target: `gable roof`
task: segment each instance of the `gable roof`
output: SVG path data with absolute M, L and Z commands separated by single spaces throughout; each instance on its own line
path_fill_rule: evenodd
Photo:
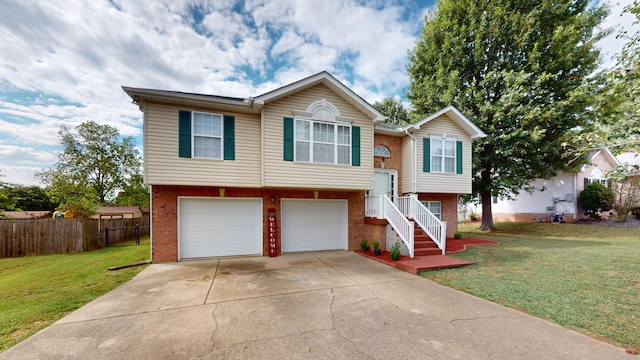
M 129 87 L 122 86 L 123 90 L 131 97 L 133 102 L 139 105 L 144 101 L 179 106 L 186 106 L 242 113 L 251 113 L 256 114 L 260 113 L 263 107 L 267 103 L 295 93 L 319 84 L 325 85 L 339 96 L 372 119 L 375 124 L 382 122 L 387 118 L 370 104 L 327 72 L 324 71 L 255 97 L 241 98 L 183 92 Z
M 139 207 L 135 206 L 101 206 L 103 207 L 99 207 L 96 211 L 97 214 L 116 214 L 133 213 L 139 211 L 141 211 Z
M 470 135 L 471 139 L 482 138 L 487 135 L 468 119 L 459 111 L 455 107 L 451 106 L 448 106 L 432 114 L 418 122 L 407 127 L 404 129 L 418 129 L 424 124 L 437 118 L 442 115 L 446 115 Z
M 264 104 L 281 98 L 303 90 L 319 84 L 323 84 L 335 92 L 342 98 L 362 112 L 368 115 L 377 123 L 384 121 L 387 118 L 366 101 L 326 71 L 318 73 L 258 96 L 253 99 L 256 104 Z
M 589 154 L 589 160 L 592 161 L 600 154 L 601 154 L 615 167 L 621 165 L 620 161 L 615 157 L 607 147 L 605 147 L 601 149 L 596 151 Z

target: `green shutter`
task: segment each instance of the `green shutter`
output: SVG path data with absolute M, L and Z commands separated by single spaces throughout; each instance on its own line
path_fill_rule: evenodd
M 284 133 L 283 135 L 284 139 L 283 160 L 288 161 L 294 161 L 294 119 L 284 117 Z
M 463 173 L 462 160 L 462 142 L 457 140 L 456 145 L 456 172 L 457 174 L 461 174 Z
M 360 146 L 360 127 L 356 126 L 352 126 L 352 139 L 351 137 L 352 145 L 352 166 L 360 166 L 361 149 Z
M 423 172 L 430 172 L 430 138 L 423 138 Z
M 223 123 L 224 137 L 224 154 L 223 156 L 224 160 L 235 160 L 235 117 L 226 115 L 223 117 L 224 125 Z
M 179 110 L 179 157 L 183 157 L 190 158 L 191 156 L 191 112 L 187 111 Z

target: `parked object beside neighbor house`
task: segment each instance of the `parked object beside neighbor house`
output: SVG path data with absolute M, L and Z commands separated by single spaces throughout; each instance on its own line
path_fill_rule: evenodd
M 578 173 L 561 173 L 550 179 L 539 179 L 531 183 L 537 190 L 530 194 L 524 191 L 509 200 L 493 197 L 492 212 L 495 221 L 542 222 L 568 222 L 587 217 L 578 204 L 578 196 L 584 189 L 585 185 L 594 182 L 599 182 L 606 186 L 607 182 L 606 173 L 621 164 L 607 148 L 588 154 L 589 164 L 583 165 Z M 479 213 L 483 212 L 481 206 L 477 206 L 474 212 Z
M 124 218 L 139 218 L 143 216 L 142 210 L 137 206 L 102 206 L 97 209 L 95 214 L 90 217 L 92 218 L 101 219 Z
M 122 87 L 144 114 L 144 176 L 151 189 L 152 262 L 170 262 L 193 258 L 239 255 L 277 255 L 290 252 L 342 249 L 356 250 L 361 239 L 376 239 L 387 249 L 400 240 L 409 256 L 425 253 L 418 240 L 428 236 L 441 247 L 436 253 L 444 252 L 444 238 L 456 232 L 457 195 L 471 192 L 471 141 L 485 134 L 453 107 L 443 109 L 415 124 L 402 128 L 383 123 L 385 117 L 350 89 L 325 71 L 256 97 L 238 98 L 149 89 Z

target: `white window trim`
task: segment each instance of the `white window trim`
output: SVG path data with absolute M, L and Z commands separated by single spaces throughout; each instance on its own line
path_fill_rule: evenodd
M 457 147 L 457 138 L 449 138 L 445 136 L 439 137 L 435 136 L 431 137 L 429 141 L 431 142 L 430 147 L 430 172 L 435 173 L 452 174 L 456 174 Z M 434 150 L 433 141 L 442 141 L 442 155 L 435 155 Z M 453 143 L 453 156 L 449 156 L 445 155 L 445 142 L 449 142 Z M 446 171 L 445 160 L 447 158 L 453 158 L 454 165 L 452 171 Z M 433 158 L 437 157 L 441 158 L 441 167 L 440 171 L 436 171 L 435 172 Z
M 191 111 L 191 148 L 192 158 L 198 159 L 215 160 L 223 160 L 224 156 L 224 115 L 217 113 L 212 113 L 197 111 Z M 220 136 L 208 135 L 196 135 L 195 130 L 195 114 L 201 114 L 219 116 L 220 118 L 220 127 L 221 129 Z M 196 156 L 195 147 L 195 137 L 218 139 L 220 139 L 220 157 L 208 157 Z
M 352 162 L 352 142 L 353 133 L 351 124 L 315 120 L 296 117 L 294 120 L 294 161 L 312 164 L 325 164 L 332 165 L 351 166 Z M 313 156 L 314 154 L 313 145 L 316 144 L 333 145 L 334 159 L 334 163 L 320 162 L 315 162 Z M 333 134 L 334 136 L 333 143 L 329 143 L 321 141 L 314 140 L 314 123 L 325 124 L 334 128 Z M 298 121 L 304 121 L 309 123 L 309 140 L 298 139 L 297 134 Z M 309 161 L 298 160 L 297 150 L 298 142 L 304 142 L 309 144 Z M 339 144 L 338 139 L 338 127 L 345 127 L 349 129 L 349 144 Z M 348 147 L 348 153 L 349 159 L 348 163 L 342 164 L 338 162 L 338 147 Z
M 390 157 L 390 150 L 384 145 L 378 145 L 374 147 L 374 156 L 377 156 L 386 158 Z M 379 152 L 382 151 L 383 153 Z
M 440 220 L 442 221 L 442 202 L 440 201 L 421 201 L 422 204 L 430 211 Z M 431 209 L 429 204 L 431 204 L 432 203 L 437 203 L 439 204 L 440 212 L 438 213 L 434 213 Z

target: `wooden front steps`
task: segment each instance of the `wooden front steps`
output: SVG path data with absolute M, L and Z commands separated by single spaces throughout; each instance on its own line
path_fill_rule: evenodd
M 438 248 L 437 244 L 431 240 L 431 238 L 423 232 L 420 228 L 416 228 L 414 235 L 414 256 L 423 256 L 438 255 L 442 255 L 442 250 Z

